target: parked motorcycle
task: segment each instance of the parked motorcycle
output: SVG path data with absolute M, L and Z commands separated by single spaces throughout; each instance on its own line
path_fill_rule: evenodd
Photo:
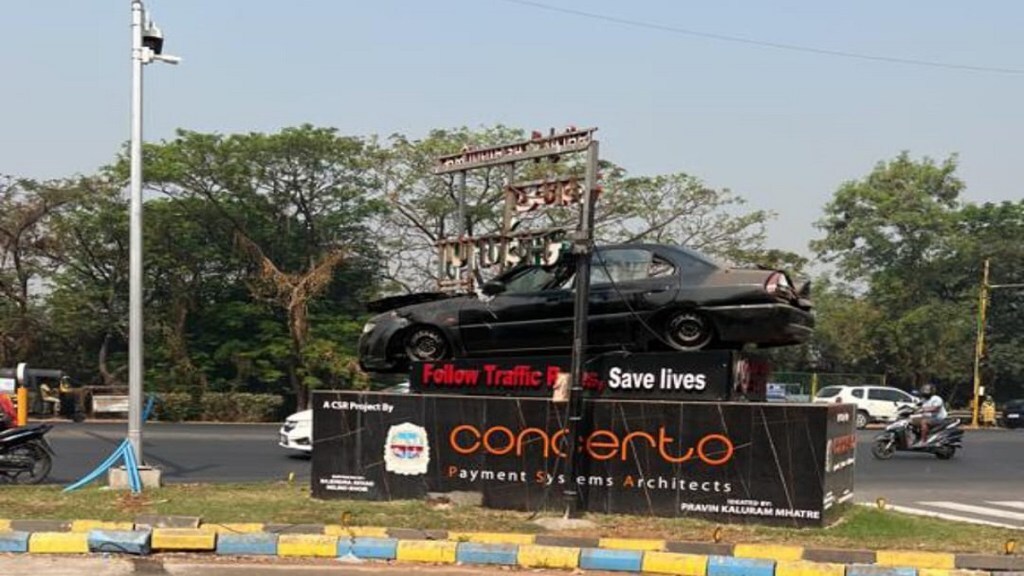
M 45 435 L 53 426 L 48 424 L 30 424 L 0 431 L 0 484 L 38 484 L 46 478 L 52 467 L 54 452 Z
M 943 460 L 952 459 L 957 449 L 962 449 L 962 438 L 964 431 L 960 428 L 961 422 L 959 418 L 947 418 L 937 425 L 930 426 L 927 439 L 920 443 L 912 443 L 911 438 L 918 433 L 911 422 L 911 416 L 917 411 L 914 407 L 906 406 L 899 409 L 897 420 L 887 426 L 885 430 L 876 437 L 871 452 L 876 458 L 884 460 L 890 459 L 897 451 L 919 452 L 930 453 Z

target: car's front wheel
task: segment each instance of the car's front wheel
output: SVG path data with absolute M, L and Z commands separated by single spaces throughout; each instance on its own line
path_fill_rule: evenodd
M 421 326 L 411 330 L 405 337 L 404 346 L 407 358 L 411 361 L 437 361 L 449 357 L 449 346 L 443 334 L 436 328 L 428 326 Z
M 872 453 L 877 459 L 886 460 L 891 459 L 895 452 L 895 446 L 892 439 L 879 439 L 872 445 Z
M 666 341 L 675 350 L 686 351 L 698 350 L 706 347 L 712 340 L 714 333 L 712 325 L 708 318 L 700 312 L 689 310 L 683 310 L 675 313 L 669 317 L 666 326 Z
M 855 424 L 857 429 L 863 429 L 869 424 L 870 420 L 869 414 L 865 411 L 861 410 L 856 413 Z

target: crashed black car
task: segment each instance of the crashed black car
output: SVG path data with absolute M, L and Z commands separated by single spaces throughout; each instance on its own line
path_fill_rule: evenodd
M 797 344 L 807 339 L 814 327 L 809 282 L 796 286 L 785 272 L 771 269 L 729 267 L 688 248 L 666 245 L 630 244 L 598 247 L 592 257 L 588 342 L 589 352 L 669 350 L 689 351 L 707 348 L 738 348 L 748 342 L 763 347 Z M 370 310 L 381 312 L 365 325 L 359 344 L 360 367 L 370 372 L 395 372 L 407 370 L 411 360 L 433 361 L 456 357 L 569 354 L 573 340 L 574 282 L 575 262 L 567 255 L 551 266 L 527 265 L 514 268 L 481 286 L 482 294 L 453 295 L 424 293 L 388 298 L 370 304 Z

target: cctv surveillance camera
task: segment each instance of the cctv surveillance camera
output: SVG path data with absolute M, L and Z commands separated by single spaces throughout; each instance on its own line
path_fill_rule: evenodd
M 156 26 L 152 24 L 143 30 L 143 36 L 142 40 L 143 46 L 151 50 L 156 55 L 161 55 L 164 40 L 160 29 Z

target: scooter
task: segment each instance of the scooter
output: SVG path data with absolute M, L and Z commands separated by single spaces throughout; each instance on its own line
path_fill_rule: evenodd
M 53 426 L 48 424 L 30 424 L 0 431 L 0 484 L 37 484 L 43 481 L 50 472 L 55 454 L 45 435 Z
M 933 453 L 938 459 L 947 460 L 953 458 L 957 449 L 962 449 L 962 437 L 964 432 L 960 427 L 961 421 L 957 418 L 947 418 L 937 425 L 931 426 L 927 437 L 924 442 L 911 444 L 911 437 L 915 430 L 909 418 L 917 411 L 914 407 L 904 406 L 898 412 L 898 417 L 896 421 L 888 425 L 885 430 L 876 437 L 872 449 L 872 454 L 877 458 L 883 460 L 889 459 L 898 451 Z

